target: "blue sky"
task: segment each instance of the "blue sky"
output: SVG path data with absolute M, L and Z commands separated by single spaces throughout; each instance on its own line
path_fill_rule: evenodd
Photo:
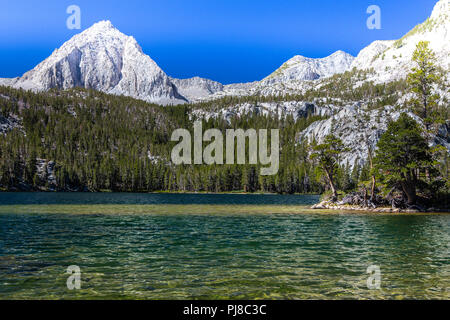
M 0 0 L 0 77 L 11 77 L 20 76 L 50 55 L 54 50 L 74 35 L 100 20 L 111 20 L 114 26 L 124 33 L 135 37 L 146 54 L 150 55 L 169 76 L 182 78 L 200 76 L 226 83 L 254 81 L 265 77 L 294 55 L 299 54 L 310 57 L 324 57 L 340 49 L 354 55 L 374 40 L 399 38 L 430 15 L 436 0 L 306 0 L 177 0 L 118 1 L 50 0 L 43 1 L 27 0 Z M 81 8 L 81 30 L 67 30 L 66 25 L 66 8 L 73 3 Z M 369 30 L 366 26 L 367 15 L 366 10 L 369 5 L 377 5 L 381 8 L 382 30 Z

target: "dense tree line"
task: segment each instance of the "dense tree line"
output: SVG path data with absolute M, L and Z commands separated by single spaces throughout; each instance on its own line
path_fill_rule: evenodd
M 282 120 L 275 116 L 247 115 L 233 118 L 230 124 L 222 119 L 211 119 L 203 122 L 203 129 L 218 128 L 224 132 L 229 128 L 280 128 L 280 167 L 278 175 L 261 177 L 259 167 L 254 165 L 214 165 L 174 166 L 170 161 L 170 153 L 176 143 L 170 141 L 171 133 L 178 128 L 186 128 L 192 131 L 192 122 L 189 118 L 190 105 L 165 107 L 150 104 L 130 98 L 109 95 L 89 90 L 77 89 L 62 91 L 53 90 L 46 93 L 33 93 L 1 86 L 0 91 L 1 113 L 3 117 L 16 116 L 22 119 L 22 126 L 4 133 L 0 139 L 0 187 L 5 190 L 26 189 L 84 190 L 99 191 L 103 190 L 144 192 L 155 191 L 191 191 L 228 192 L 232 191 L 294 193 L 320 193 L 327 187 L 316 171 L 316 166 L 308 158 L 308 147 L 297 142 L 298 133 L 320 117 L 312 116 L 295 120 L 290 116 Z M 359 174 L 352 174 L 343 168 L 337 183 L 340 188 L 348 188 L 355 184 Z M 236 103 L 236 98 L 212 103 L 225 105 Z M 54 163 L 54 170 L 49 172 L 48 167 Z M 203 103 L 202 108 L 209 107 Z M 39 171 L 39 162 L 42 167 Z

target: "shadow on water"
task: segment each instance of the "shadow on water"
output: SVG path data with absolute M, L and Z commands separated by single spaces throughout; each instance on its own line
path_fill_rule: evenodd
M 261 205 L 265 204 L 278 205 L 311 205 L 317 203 L 319 199 L 319 195 L 286 195 L 264 194 L 186 194 L 154 193 L 150 194 L 140 193 L 59 193 L 24 192 L 20 193 L 4 192 L 0 192 L 0 205 L 16 205 L 39 204 L 43 205 L 58 204 L 62 205 L 79 204 L 87 205 L 94 204 L 131 204 L 135 205 L 156 204 L 205 204 L 250 205 L 254 204 Z

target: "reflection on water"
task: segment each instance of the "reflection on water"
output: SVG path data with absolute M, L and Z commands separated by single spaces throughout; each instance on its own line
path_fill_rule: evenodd
M 86 214 L 28 213 L 0 213 L 0 299 L 46 298 L 67 299 L 213 299 L 339 299 L 344 298 L 417 299 L 426 298 L 449 299 L 450 277 L 450 217 L 446 215 L 398 216 L 381 215 L 259 214 L 136 214 Z M 70 292 L 66 286 L 66 267 L 77 264 L 81 269 L 82 290 Z M 366 268 L 373 264 L 381 266 L 381 290 L 368 290 Z

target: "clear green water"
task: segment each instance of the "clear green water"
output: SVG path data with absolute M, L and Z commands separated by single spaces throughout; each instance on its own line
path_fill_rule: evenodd
M 450 215 L 373 215 L 349 213 L 333 214 L 316 214 L 301 206 L 317 200 L 315 196 L 179 195 L 85 194 L 0 194 L 0 299 L 304 299 L 450 299 Z M 77 264 L 81 269 L 81 290 L 69 291 L 66 286 L 66 267 Z M 368 290 L 366 268 L 373 263 L 381 268 L 381 290 Z M 82 214 L 77 210 L 79 203 L 84 205 Z M 215 210 L 214 203 L 220 203 L 220 210 Z M 207 208 L 198 213 L 195 208 Z

